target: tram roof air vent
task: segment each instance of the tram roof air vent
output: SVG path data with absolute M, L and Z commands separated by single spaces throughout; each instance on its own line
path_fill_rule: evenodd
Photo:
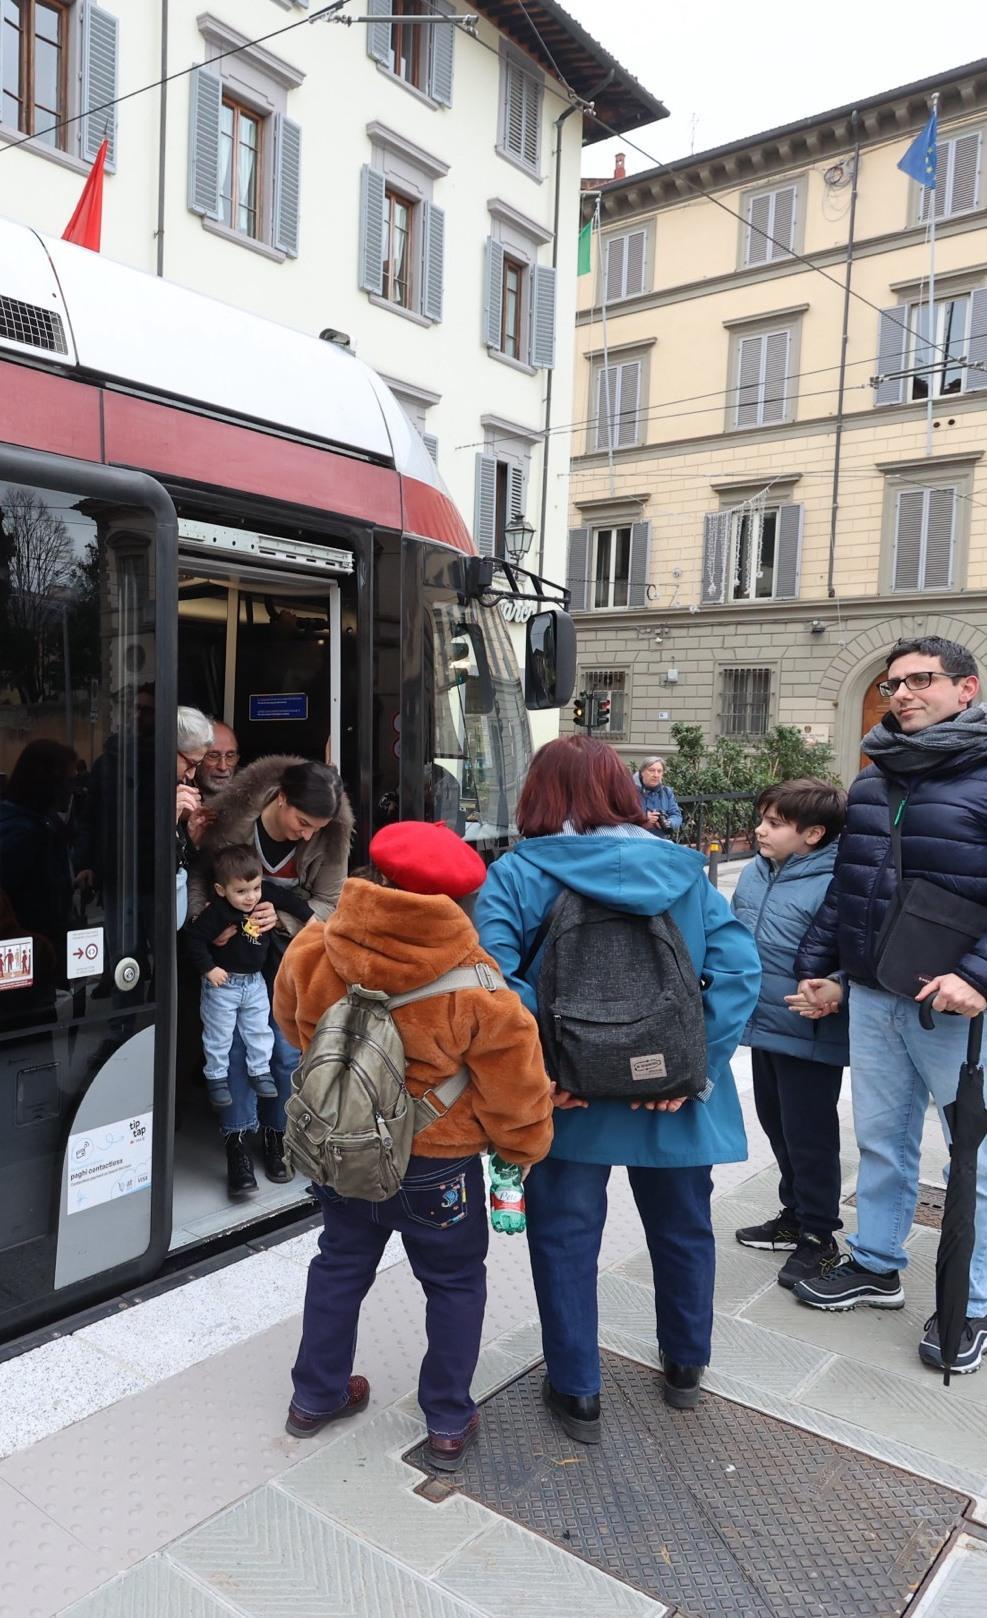
M 52 353 L 68 355 L 68 348 L 62 316 L 55 311 L 0 294 L 0 339 Z

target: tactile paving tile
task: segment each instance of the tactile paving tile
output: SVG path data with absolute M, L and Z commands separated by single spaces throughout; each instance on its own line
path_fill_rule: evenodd
M 113 1565 L 90 1551 L 9 1485 L 0 1482 L 0 1618 L 48 1618 L 113 1573 Z
M 540 1367 L 496 1394 L 484 1406 L 483 1440 L 468 1456 L 457 1479 L 465 1493 L 692 1618 L 893 1618 L 906 1601 L 961 1518 L 964 1496 L 707 1393 L 694 1412 L 671 1411 L 662 1401 L 659 1378 L 648 1368 L 604 1354 L 605 1441 L 597 1447 L 569 1441 L 542 1404 Z M 407 1457 L 428 1470 L 418 1449 Z

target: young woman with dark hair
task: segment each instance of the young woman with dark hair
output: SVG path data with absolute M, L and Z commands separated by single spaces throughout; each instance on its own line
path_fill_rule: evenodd
M 710 1214 L 711 1164 L 745 1160 L 747 1139 L 729 1062 L 756 999 L 760 973 L 753 941 L 706 879 L 701 854 L 649 835 L 636 791 L 620 756 L 602 740 L 570 735 L 547 744 L 534 757 L 520 798 L 517 819 L 522 841 L 494 864 L 476 903 L 475 918 L 482 942 L 530 1010 L 537 1011 L 536 988 L 545 942 L 522 976 L 520 969 L 555 901 L 567 888 L 611 909 L 645 917 L 667 914 L 680 931 L 697 976 L 703 980 L 709 1090 L 705 1099 L 633 1102 L 611 1099 L 580 1100 L 555 1088 L 555 1138 L 549 1157 L 533 1168 L 526 1183 L 529 1250 L 547 1361 L 544 1398 L 571 1438 L 596 1443 L 600 1435 L 597 1263 L 606 1214 L 606 1189 L 612 1165 L 626 1165 L 652 1259 L 665 1400 L 679 1409 L 697 1403 L 703 1370 L 709 1360 L 713 1307 L 714 1245 Z M 600 996 L 620 997 L 601 960 Z

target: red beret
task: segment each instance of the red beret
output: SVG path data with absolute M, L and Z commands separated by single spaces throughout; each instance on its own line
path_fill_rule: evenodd
M 370 843 L 369 854 L 376 867 L 397 887 L 406 891 L 430 895 L 442 894 L 458 900 L 479 888 L 486 878 L 486 866 L 477 852 L 442 822 L 433 823 L 407 820 L 389 825 L 376 834 Z

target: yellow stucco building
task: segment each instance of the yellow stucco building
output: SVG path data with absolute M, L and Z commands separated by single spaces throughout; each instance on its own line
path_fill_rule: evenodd
M 700 722 L 710 735 L 754 736 L 776 723 L 795 724 L 834 743 L 842 774 L 855 773 L 862 730 L 882 709 L 874 688 L 887 646 L 906 633 L 942 633 L 963 641 L 987 664 L 987 298 L 987 60 L 602 187 L 591 274 L 583 275 L 577 324 L 568 580 L 578 616 L 581 689 L 610 691 L 612 740 L 629 759 L 669 745 L 674 721 Z M 932 93 L 940 94 L 935 226 L 935 333 L 928 341 L 929 193 L 897 169 L 898 161 L 925 122 Z M 933 393 L 931 455 L 927 454 L 929 388 Z

